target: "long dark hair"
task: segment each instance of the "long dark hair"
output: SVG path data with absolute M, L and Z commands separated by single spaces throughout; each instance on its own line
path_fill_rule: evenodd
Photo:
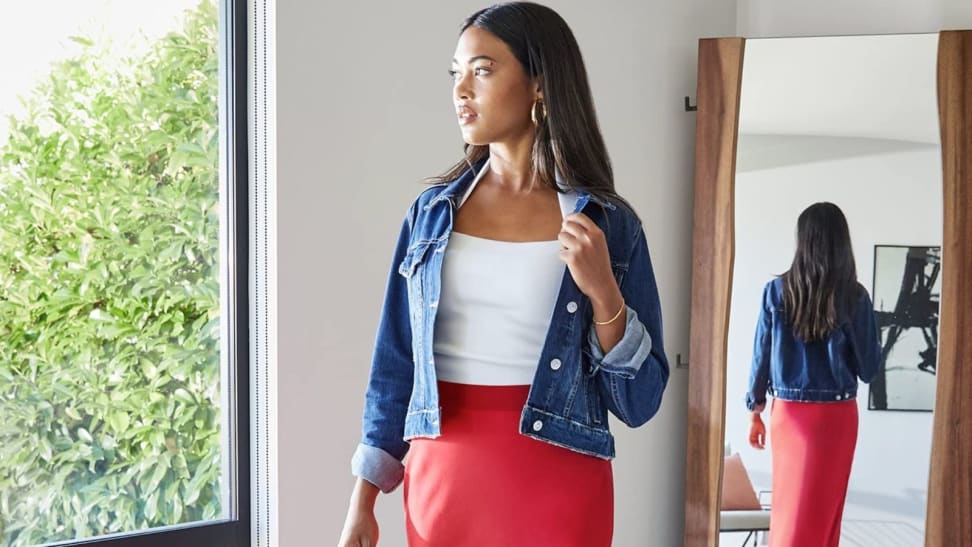
M 856 268 L 847 221 L 840 208 L 833 203 L 819 202 L 810 206 L 799 215 L 797 226 L 797 247 L 790 269 L 782 275 L 784 312 L 789 320 L 796 336 L 807 342 L 823 340 L 849 316 L 859 295 L 860 286 L 857 281 Z
M 529 78 L 539 80 L 547 111 L 546 119 L 537 125 L 532 154 L 533 173 L 540 183 L 556 189 L 555 169 L 569 188 L 584 191 L 604 200 L 628 205 L 615 191 L 612 167 L 598 124 L 587 76 L 581 53 L 573 33 L 559 14 L 545 6 L 529 2 L 508 2 L 494 5 L 476 12 L 463 22 L 460 34 L 472 26 L 488 31 L 503 41 L 522 65 Z M 457 178 L 474 164 L 488 156 L 488 145 L 464 145 L 465 156 L 440 176 L 427 179 L 434 183 L 449 182 Z

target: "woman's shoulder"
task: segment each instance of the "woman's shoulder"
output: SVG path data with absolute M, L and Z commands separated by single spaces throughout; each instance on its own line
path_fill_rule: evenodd
M 430 182 L 426 181 L 426 187 L 417 195 L 412 204 L 412 210 L 414 214 L 419 214 L 430 209 L 431 205 L 450 198 L 455 198 L 460 192 L 466 188 L 485 163 L 483 160 L 466 169 L 459 175 L 451 179 L 435 178 Z
M 763 290 L 764 298 L 766 300 L 771 304 L 778 307 L 781 306 L 783 287 L 783 275 L 777 275 L 766 283 Z
M 449 185 L 449 183 L 443 182 L 439 182 L 430 184 L 423 188 L 413 200 L 411 206 L 420 212 L 428 205 L 434 202 L 445 190 Z
M 591 200 L 594 206 L 599 206 L 603 210 L 609 227 L 622 227 L 625 232 L 631 235 L 636 235 L 638 231 L 643 231 L 643 226 L 641 220 L 631 204 L 621 198 L 605 197 L 599 197 L 591 195 Z
M 854 298 L 857 303 L 869 304 L 871 299 L 870 294 L 866 287 L 858 281 L 854 286 L 855 291 Z

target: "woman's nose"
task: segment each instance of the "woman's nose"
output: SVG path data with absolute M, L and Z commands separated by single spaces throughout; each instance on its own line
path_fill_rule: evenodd
M 472 99 L 473 95 L 469 85 L 467 76 L 464 74 L 456 76 L 453 92 L 455 100 L 467 100 Z

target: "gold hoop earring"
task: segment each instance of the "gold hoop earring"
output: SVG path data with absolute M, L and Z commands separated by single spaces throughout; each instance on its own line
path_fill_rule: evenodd
M 531 108 L 531 117 L 532 123 L 536 126 L 541 124 L 546 121 L 547 117 L 547 109 L 545 104 L 542 99 L 537 99 L 533 104 Z M 538 106 L 540 106 L 540 113 L 538 116 Z

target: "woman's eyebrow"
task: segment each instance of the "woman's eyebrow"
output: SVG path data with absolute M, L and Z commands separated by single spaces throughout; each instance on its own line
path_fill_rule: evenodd
M 467 64 L 471 64 L 479 60 L 485 60 L 496 63 L 496 60 L 486 55 L 478 55 L 470 58 L 467 62 Z M 460 64 L 454 57 L 451 62 L 454 64 Z

